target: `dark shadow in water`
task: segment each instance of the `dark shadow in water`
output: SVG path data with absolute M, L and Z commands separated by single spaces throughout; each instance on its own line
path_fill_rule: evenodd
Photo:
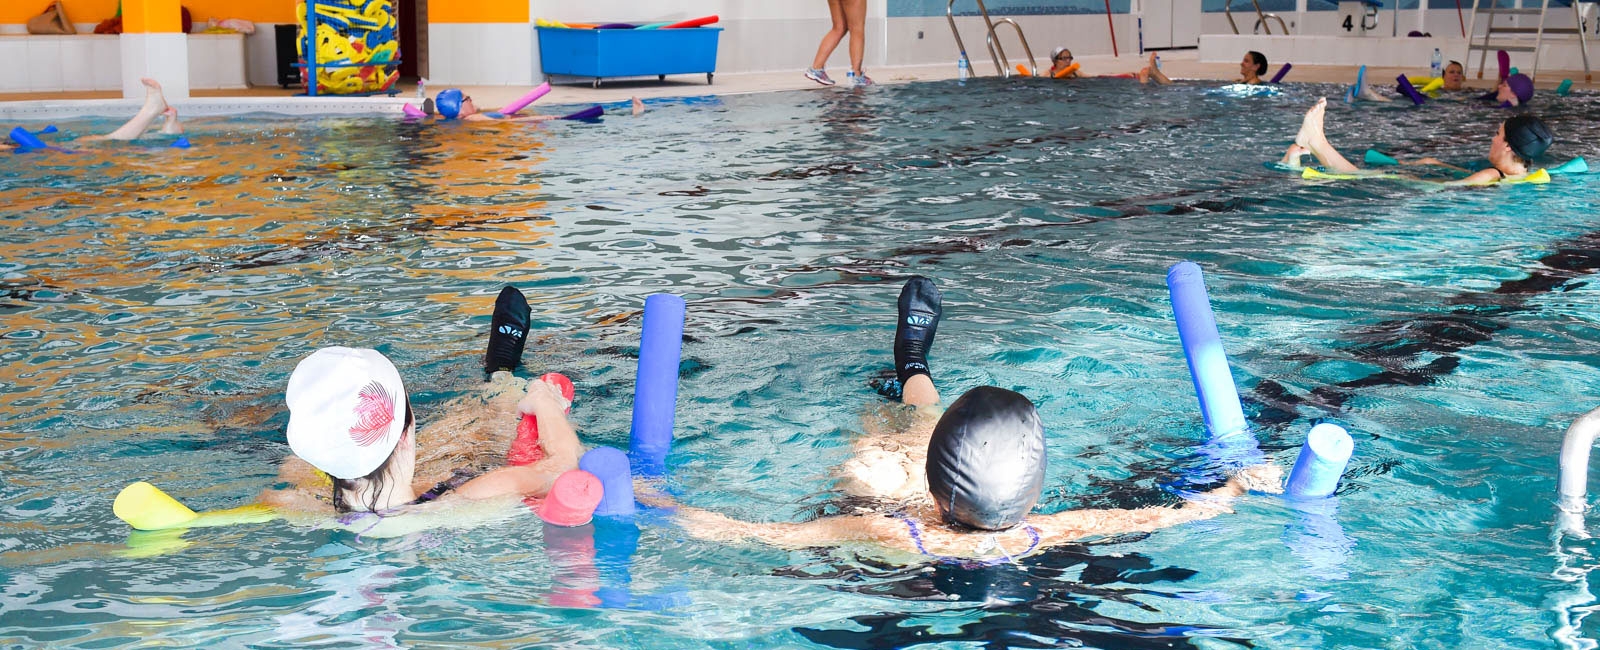
M 865 631 L 801 627 L 794 631 L 814 643 L 843 648 L 878 649 L 940 643 L 967 643 L 990 649 L 1076 647 L 1121 648 L 1198 648 L 1194 636 L 1254 647 L 1247 638 L 1228 636 L 1228 629 L 1163 622 L 1143 622 L 1112 617 L 1095 610 L 1107 600 L 1157 614 L 1161 611 L 1147 602 L 1153 598 L 1175 598 L 1171 593 L 1125 586 L 1184 581 L 1197 573 L 1180 567 L 1157 567 L 1148 557 L 1134 553 L 1111 556 L 1094 555 L 1088 545 L 1068 545 L 1048 549 L 1011 565 L 980 567 L 940 564 L 899 567 L 855 558 L 847 563 L 829 559 L 813 566 L 779 569 L 775 574 L 798 579 L 837 582 L 831 589 L 898 600 L 949 602 L 951 607 L 935 613 L 888 612 L 850 617 L 849 621 Z M 976 619 L 948 632 L 952 619 Z M 1137 541 L 1145 535 L 1118 538 L 1115 542 Z

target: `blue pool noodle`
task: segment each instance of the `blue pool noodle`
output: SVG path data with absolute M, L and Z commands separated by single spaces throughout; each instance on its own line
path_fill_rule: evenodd
M 601 482 L 603 489 L 603 496 L 594 514 L 598 516 L 625 517 L 632 516 L 636 510 L 629 459 L 625 453 L 612 447 L 598 447 L 583 454 L 579 462 L 579 468 L 596 476 Z
M 1179 334 L 1206 424 L 1213 439 L 1243 433 L 1247 425 L 1224 351 L 1199 266 L 1192 262 L 1184 261 L 1170 267 L 1167 280 Z
M 1317 425 L 1310 431 L 1290 474 L 1286 491 L 1293 498 L 1310 499 L 1325 497 L 1333 494 L 1347 465 L 1353 449 L 1353 441 L 1344 428 L 1334 424 L 1325 423 Z
M 8 136 L 22 148 L 27 149 L 44 149 L 49 147 L 36 136 L 20 126 L 12 128 Z
M 669 294 L 653 294 L 645 302 L 630 442 L 630 455 L 635 473 L 645 476 L 658 476 L 665 472 L 665 458 L 671 447 L 683 331 L 686 307 L 682 297 Z

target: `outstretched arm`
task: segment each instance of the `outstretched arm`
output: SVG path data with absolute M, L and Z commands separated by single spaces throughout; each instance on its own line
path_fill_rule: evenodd
M 1250 491 L 1277 493 L 1282 491 L 1281 483 L 1282 471 L 1277 465 L 1263 464 L 1242 470 L 1221 487 L 1199 496 L 1180 506 L 1161 506 L 1136 509 L 1070 510 L 1050 515 L 1030 517 L 1027 522 L 1038 529 L 1044 545 L 1052 545 L 1092 536 L 1106 536 L 1137 532 L 1150 532 L 1188 522 L 1210 518 L 1231 511 L 1232 500 Z
M 741 521 L 719 513 L 686 506 L 678 506 L 678 521 L 691 536 L 702 540 L 730 542 L 750 539 L 783 548 L 800 548 L 816 546 L 831 546 L 851 542 L 876 542 L 882 544 L 892 544 L 892 532 L 904 531 L 903 525 L 880 515 L 847 515 L 821 518 L 801 523 L 758 523 Z M 894 531 L 885 530 L 885 522 L 897 524 Z
M 582 452 L 582 446 L 565 414 L 566 403 L 556 387 L 544 381 L 531 381 L 527 394 L 518 404 L 519 414 L 531 414 L 537 417 L 539 425 L 539 442 L 545 453 L 544 458 L 532 464 L 499 468 L 467 482 L 457 489 L 457 495 L 471 499 L 482 499 L 508 494 L 542 496 L 548 493 L 555 479 L 563 473 L 575 469 Z

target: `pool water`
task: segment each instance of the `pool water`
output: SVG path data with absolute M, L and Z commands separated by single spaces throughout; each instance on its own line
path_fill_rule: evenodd
M 1117 79 L 1048 84 L 988 80 L 654 101 L 645 115 L 538 127 L 256 116 L 189 120 L 191 150 L 133 144 L 0 157 L 0 647 L 250 646 L 925 647 L 1595 647 L 1594 540 L 1552 537 L 1557 451 L 1566 425 L 1600 402 L 1599 208 L 1592 176 L 1558 176 L 1550 185 L 1440 191 L 1392 181 L 1313 183 L 1271 168 L 1316 96 L 1340 97 L 1337 86 L 1289 85 L 1277 96 L 1235 97 L 1198 84 L 1146 89 Z M 123 484 L 147 479 L 199 510 L 237 506 L 271 483 L 285 454 L 283 388 L 296 361 L 322 345 L 378 347 L 400 366 L 426 430 L 430 408 L 476 390 L 492 301 L 504 283 L 521 287 L 534 307 L 526 374 L 563 370 L 579 387 L 573 418 L 587 444 L 626 447 L 641 306 L 649 293 L 676 292 L 689 302 L 675 442 L 664 487 L 686 502 L 750 520 L 799 521 L 829 507 L 831 474 L 883 402 L 866 384 L 889 369 L 896 292 L 910 273 L 938 281 L 946 310 L 930 362 L 946 401 L 983 383 L 1018 389 L 1038 404 L 1049 435 L 1049 474 L 1040 511 L 1171 503 L 1174 478 L 1204 466 L 1195 449 L 1206 436 L 1172 320 L 1164 271 L 1184 258 L 1200 263 L 1260 447 L 1287 467 L 1313 422 L 1336 421 L 1352 431 L 1357 451 L 1336 500 L 1309 505 L 1250 495 L 1230 515 L 1146 534 L 1084 540 L 1003 567 L 903 566 L 854 549 L 789 551 L 697 541 L 658 513 L 593 532 L 548 531 L 526 512 L 473 530 L 377 540 L 277 524 L 197 529 L 180 536 L 131 536 L 109 505 Z M 1501 112 L 1465 103 L 1335 105 L 1329 106 L 1328 136 L 1354 159 L 1366 148 L 1464 162 L 1483 157 Z M 1578 95 L 1536 102 L 1559 136 L 1548 162 L 1600 157 L 1600 99 Z M 114 121 L 62 122 L 64 148 Z

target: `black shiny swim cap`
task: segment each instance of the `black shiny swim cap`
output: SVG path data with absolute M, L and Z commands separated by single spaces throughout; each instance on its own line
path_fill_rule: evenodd
M 1507 119 L 1504 123 L 1505 141 L 1512 151 L 1525 160 L 1531 160 L 1543 154 L 1553 142 L 1553 134 L 1547 125 L 1537 117 L 1524 114 Z
M 1034 405 L 1019 392 L 984 385 L 970 390 L 955 401 L 937 423 L 929 442 L 926 469 L 929 490 L 945 520 L 977 529 L 1002 530 L 1020 524 L 1041 496 L 1046 467 L 1044 430 Z

